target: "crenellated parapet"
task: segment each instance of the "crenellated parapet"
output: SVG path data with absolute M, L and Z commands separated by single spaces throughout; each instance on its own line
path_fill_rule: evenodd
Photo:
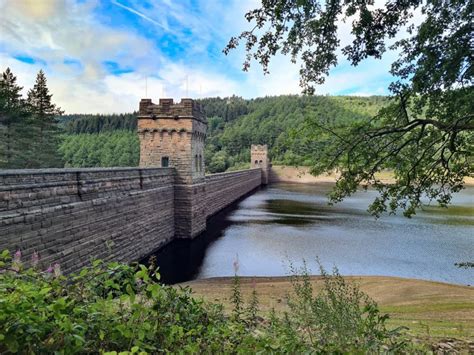
M 170 117 L 175 119 L 184 118 L 191 118 L 207 123 L 204 112 L 200 104 L 192 99 L 186 98 L 181 99 L 181 102 L 177 103 L 176 104 L 172 98 L 163 98 L 159 100 L 159 104 L 154 104 L 151 99 L 141 99 L 139 107 L 139 114 L 138 118 L 152 118 L 156 119 L 161 118 L 168 118 Z
M 205 115 L 199 103 L 191 99 L 183 99 L 178 103 L 174 103 L 173 99 L 159 99 L 159 104 L 154 104 L 151 99 L 142 99 L 139 106 L 138 125 L 138 132 L 140 140 L 140 167 L 172 167 L 176 169 L 177 181 L 186 184 L 203 182 L 205 169 L 204 160 L 204 144 L 206 136 L 207 126 Z

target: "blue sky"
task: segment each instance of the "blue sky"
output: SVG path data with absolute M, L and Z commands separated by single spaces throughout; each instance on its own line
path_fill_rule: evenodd
M 244 16 L 245 12 L 259 6 L 257 0 L 70 0 L 0 0 L 0 69 L 11 68 L 25 90 L 32 86 L 36 72 L 40 69 L 45 70 L 55 102 L 69 113 L 128 112 L 137 108 L 139 99 L 145 95 L 155 100 L 163 96 L 176 98 L 238 95 L 247 98 L 269 95 L 298 94 L 301 90 L 298 84 L 298 65 L 292 64 L 287 57 L 279 55 L 271 63 L 269 75 L 264 76 L 261 68 L 255 63 L 247 73 L 241 71 L 244 49 L 239 49 L 226 56 L 221 52 L 229 38 L 248 28 Z M 367 61 L 355 69 L 341 58 L 339 66 L 332 71 L 326 83 L 316 89 L 318 94 L 348 95 L 363 95 L 384 94 L 391 79 L 388 71 L 395 54 L 390 53 L 379 61 Z M 342 24 L 340 31 L 343 44 L 351 41 L 348 24 Z

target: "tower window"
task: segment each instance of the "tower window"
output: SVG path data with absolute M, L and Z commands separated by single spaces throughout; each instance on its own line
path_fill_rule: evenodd
M 199 171 L 198 162 L 198 156 L 196 153 L 194 162 L 195 164 L 195 170 L 196 172 Z
M 164 167 L 169 167 L 169 157 L 165 156 L 161 158 L 161 166 Z
M 203 160 L 201 155 L 199 155 L 199 171 L 202 171 L 203 169 Z

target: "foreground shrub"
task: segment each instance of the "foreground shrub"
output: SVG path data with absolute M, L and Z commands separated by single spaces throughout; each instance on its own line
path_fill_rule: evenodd
M 334 268 L 332 275 L 328 274 L 320 264 L 320 273 L 324 283 L 321 293 L 315 294 L 305 264 L 301 270 L 294 269 L 292 278 L 294 294 L 287 299 L 290 311 L 284 316 L 291 333 L 295 329 L 299 329 L 298 336 L 300 341 L 308 345 L 311 349 L 334 352 L 351 352 L 361 349 L 375 353 L 382 350 L 401 351 L 408 345 L 401 336 L 404 328 L 400 327 L 389 331 L 386 326 L 388 315 L 380 313 L 376 303 L 360 290 L 355 283 L 346 281 L 339 273 L 337 268 Z
M 118 352 L 143 353 L 177 352 L 186 353 L 243 353 L 266 352 L 280 353 L 369 351 L 375 352 L 405 349 L 407 345 L 396 332 L 387 331 L 384 324 L 387 317 L 379 315 L 376 305 L 358 291 L 357 287 L 347 285 L 341 277 L 325 275 L 326 287 L 322 294 L 314 296 L 307 275 L 300 281 L 295 280 L 295 297 L 289 302 L 290 310 L 281 319 L 273 312 L 265 319 L 258 317 L 258 299 L 255 291 L 248 305 L 244 305 L 236 276 L 233 298 L 235 309 L 231 315 L 225 315 L 222 305 L 205 303 L 192 297 L 189 288 L 176 288 L 159 284 L 159 276 L 151 265 L 148 269 L 142 265 L 134 266 L 96 261 L 76 274 L 63 276 L 58 264 L 44 271 L 37 269 L 37 259 L 31 262 L 31 267 L 25 269 L 18 252 L 12 259 L 6 251 L 0 256 L 0 353 L 114 353 Z

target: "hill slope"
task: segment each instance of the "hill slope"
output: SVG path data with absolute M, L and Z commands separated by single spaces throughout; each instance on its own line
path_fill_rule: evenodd
M 331 122 L 348 122 L 375 115 L 380 108 L 387 102 L 387 98 L 379 96 L 368 97 L 330 96 L 294 96 L 261 97 L 250 101 L 235 96 L 227 98 L 208 98 L 199 100 L 203 106 L 209 122 L 205 153 L 207 170 L 212 173 L 247 167 L 250 160 L 250 144 L 268 144 L 272 162 L 289 165 L 310 165 L 312 153 L 318 148 L 311 139 L 311 125 L 315 123 L 320 124 Z M 136 126 L 136 119 L 132 113 L 119 115 L 66 115 L 61 119 L 67 133 L 61 149 L 67 167 L 117 166 L 133 166 L 137 164 L 139 151 L 135 132 Z M 107 144 L 108 141 L 121 142 L 114 148 L 116 143 Z M 113 152 L 120 149 L 115 158 Z M 120 148 L 124 144 L 128 149 Z

